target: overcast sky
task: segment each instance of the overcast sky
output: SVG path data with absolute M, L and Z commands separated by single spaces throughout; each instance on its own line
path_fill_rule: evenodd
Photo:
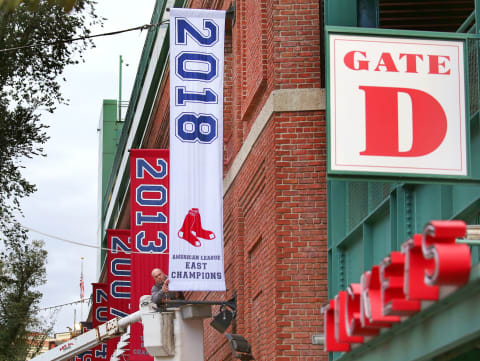
M 89 50 L 85 56 L 86 63 L 67 68 L 64 74 L 67 80 L 62 87 L 63 94 L 70 99 L 70 106 L 60 106 L 53 115 L 45 114 L 42 120 L 51 127 L 48 132 L 51 138 L 45 148 L 48 157 L 25 162 L 25 177 L 38 186 L 38 191 L 22 203 L 25 215 L 22 223 L 27 227 L 61 238 L 97 246 L 97 232 L 98 136 L 97 129 L 99 123 L 102 99 L 118 99 L 119 55 L 124 56 L 122 100 L 129 100 L 145 38 L 146 32 L 135 31 L 127 33 L 95 39 L 96 48 Z M 91 283 L 97 281 L 97 251 L 92 248 L 77 246 L 35 233 L 30 231 L 31 238 L 44 240 L 48 251 L 47 282 L 41 289 L 43 297 L 40 307 L 44 308 L 69 303 L 80 299 L 79 286 L 81 266 L 81 257 L 84 257 L 85 296 L 91 295 Z M 103 28 L 93 29 L 92 33 L 96 34 L 129 28 L 149 23 L 156 0 L 141 0 L 133 2 L 128 0 L 99 0 L 97 6 L 98 14 L 107 18 Z M 63 307 L 56 315 L 55 332 L 66 332 L 68 327 L 73 327 L 75 309 L 77 323 L 82 315 L 85 320 L 90 306 L 86 304 L 81 309 L 80 305 Z

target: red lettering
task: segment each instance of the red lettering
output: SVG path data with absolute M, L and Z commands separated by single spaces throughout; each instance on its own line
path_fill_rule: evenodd
M 406 53 L 402 53 L 394 55 L 398 62 L 405 57 L 405 68 L 399 70 L 391 53 L 387 52 L 383 52 L 378 59 L 376 66 L 373 70 L 379 72 L 379 71 L 390 72 L 403 72 L 415 74 L 419 72 L 418 66 L 419 62 L 424 60 L 424 54 Z M 344 63 L 350 70 L 370 70 L 369 65 L 372 60 L 368 58 L 366 51 L 352 50 L 345 54 L 344 59 Z M 425 55 L 428 56 L 429 68 L 428 74 L 445 75 L 450 75 L 451 71 L 450 66 L 450 56 L 442 55 Z
M 328 304 L 322 308 L 322 312 L 324 316 L 325 342 L 325 351 L 332 352 L 346 352 L 350 351 L 350 343 L 343 343 L 337 342 L 335 335 L 335 322 L 334 318 L 335 310 L 335 301 L 330 299 Z
M 345 311 L 346 323 L 347 328 L 347 332 L 349 336 L 376 336 L 379 332 L 379 328 L 369 327 L 364 327 L 361 322 L 361 284 L 351 284 L 347 290 L 348 295 L 347 296 Z
M 430 153 L 439 147 L 445 137 L 447 128 L 447 120 L 444 110 L 438 101 L 427 93 L 420 90 L 407 88 L 364 86 L 358 87 L 365 92 L 366 116 L 366 149 L 360 153 L 361 155 L 376 156 L 415 157 L 422 156 Z M 411 150 L 399 152 L 398 125 L 398 93 L 405 93 L 410 97 L 412 106 L 413 140 Z
M 390 53 L 382 53 L 382 54 L 375 69 L 375 71 L 381 71 L 379 67 L 385 67 L 385 71 L 390 72 L 398 72 L 398 70 L 396 67 L 392 57 Z
M 362 291 L 361 306 L 361 313 L 362 325 L 366 326 L 382 328 L 387 327 L 391 327 L 392 323 L 399 322 L 401 320 L 399 316 L 384 316 L 382 312 L 381 287 L 380 276 L 380 266 L 374 265 L 371 270 L 364 273 L 361 278 Z
M 423 60 L 423 56 L 420 54 L 410 54 L 402 53 L 400 54 L 400 58 L 401 60 L 404 56 L 406 59 L 406 66 L 407 64 L 406 71 L 408 73 L 418 73 L 417 68 L 417 58 Z
M 443 285 L 460 286 L 468 282 L 470 273 L 471 257 L 469 245 L 456 243 L 456 238 L 463 238 L 466 233 L 466 224 L 462 221 L 432 221 L 425 227 L 422 239 L 422 248 L 425 259 L 434 259 L 433 267 L 425 271 L 425 282 L 429 285 Z
M 405 290 L 406 298 L 412 300 L 438 300 L 439 292 L 439 288 L 426 285 L 424 281 L 425 271 L 432 268 L 434 261 L 425 259 L 422 250 L 422 234 L 415 234 L 414 236 L 402 245 L 402 251 L 405 255 Z
M 337 342 L 342 343 L 363 343 L 363 337 L 359 336 L 352 336 L 348 335 L 346 327 L 345 311 L 347 295 L 347 291 L 340 291 L 335 298 L 335 337 Z
M 368 60 L 358 60 L 355 64 L 355 54 L 359 54 L 363 55 L 364 59 L 366 56 L 366 52 L 358 51 L 353 50 L 347 53 L 344 58 L 344 62 L 346 66 L 352 70 L 368 70 L 368 66 L 369 62 Z M 357 66 L 354 65 L 357 64 Z
M 419 301 L 411 301 L 406 299 L 403 288 L 404 284 L 404 266 L 405 256 L 400 252 L 391 252 L 390 256 L 384 259 L 381 266 L 381 281 L 382 303 L 383 315 L 387 315 L 408 316 L 419 311 L 421 305 Z
M 447 292 L 436 292 L 444 286 L 454 286 L 458 287 L 468 282 L 471 265 L 470 249 L 467 244 L 457 244 L 457 238 L 464 238 L 466 233 L 466 224 L 462 221 L 432 221 L 425 227 L 423 235 L 417 234 L 402 245 L 403 252 L 393 252 L 384 260 L 380 266 L 376 265 L 362 275 L 360 284 L 351 284 L 346 291 L 341 291 L 322 309 L 325 331 L 325 351 L 334 352 L 349 352 L 352 343 L 363 343 L 364 336 L 377 335 L 380 328 L 389 327 L 395 322 L 400 322 L 400 316 L 410 316 L 421 309 L 421 300 L 435 300 L 436 295 L 446 296 Z M 453 287 L 446 287 L 445 289 L 452 293 Z M 420 247 L 423 254 L 419 253 Z
M 429 59 L 429 74 L 449 75 L 450 73 L 450 69 L 447 69 L 447 65 L 445 61 L 441 62 L 439 61 L 441 57 L 442 58 L 447 60 L 450 61 L 450 57 L 449 56 L 435 55 L 428 55 Z M 440 72 L 440 67 L 441 67 L 445 70 L 442 72 Z

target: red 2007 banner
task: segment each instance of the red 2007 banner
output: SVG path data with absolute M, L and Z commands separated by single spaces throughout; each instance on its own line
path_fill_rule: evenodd
M 107 257 L 107 279 L 109 295 L 108 302 L 108 307 L 109 311 L 108 318 L 109 320 L 116 317 L 125 317 L 130 313 L 131 283 L 131 268 L 130 239 L 130 230 L 125 230 L 107 229 L 107 246 L 108 250 Z M 119 340 L 119 337 L 111 339 L 107 343 L 107 356 L 109 360 L 116 349 Z

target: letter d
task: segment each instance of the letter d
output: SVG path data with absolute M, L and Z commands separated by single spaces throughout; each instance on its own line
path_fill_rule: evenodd
M 421 156 L 431 153 L 440 146 L 446 134 L 447 128 L 447 121 L 445 113 L 439 102 L 429 94 L 420 90 L 407 88 L 366 86 L 360 86 L 359 89 L 365 91 L 366 111 L 366 149 L 360 153 L 361 155 L 374 156 L 415 157 Z M 410 150 L 399 152 L 398 122 L 398 93 L 405 93 L 410 97 L 412 105 L 412 145 Z

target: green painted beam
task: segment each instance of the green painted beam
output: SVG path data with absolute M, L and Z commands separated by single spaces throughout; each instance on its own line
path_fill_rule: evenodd
M 378 0 L 325 0 L 324 11 L 325 17 L 324 21 L 326 25 L 356 26 L 373 28 L 378 27 L 379 21 L 379 11 Z
M 110 178 L 121 132 L 123 123 L 117 121 L 117 101 L 105 99 L 102 105 L 102 116 L 101 120 L 102 124 L 101 155 L 101 170 L 102 174 L 101 191 L 102 199 L 103 201 L 107 193 L 108 182 Z M 106 251 L 102 249 L 100 261 L 102 265 L 106 258 Z M 105 202 L 101 201 L 101 214 L 105 213 Z M 106 239 L 102 239 L 102 247 L 106 247 Z M 101 226 L 102 226 L 101 235 L 104 231 L 102 221 Z
M 474 340 L 480 338 L 480 314 L 477 309 L 480 302 L 480 265 L 476 265 L 472 269 L 470 282 L 465 286 L 421 312 L 387 330 L 377 337 L 340 357 L 337 361 L 386 361 L 428 361 L 438 357 L 445 353 L 470 343 Z
M 480 0 L 475 0 L 475 22 L 476 32 L 477 34 L 480 33 Z
M 325 0 L 324 11 L 324 21 L 325 25 L 334 25 L 353 26 L 357 26 L 357 0 Z
M 346 182 L 338 181 L 327 181 L 327 195 L 328 199 L 327 206 L 327 217 L 329 237 L 328 236 L 329 241 L 328 245 L 329 249 L 338 245 L 331 242 L 334 239 L 342 239 L 346 236 L 347 220 L 347 210 L 343 205 L 347 203 L 347 199 Z

